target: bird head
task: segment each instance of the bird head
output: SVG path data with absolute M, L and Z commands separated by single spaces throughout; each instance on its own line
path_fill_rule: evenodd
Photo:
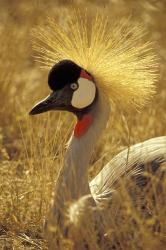
M 51 69 L 48 75 L 48 84 L 52 92 L 49 96 L 35 105 L 30 112 L 30 115 L 34 115 L 45 112 L 51 110 L 65 110 L 73 113 L 78 116 L 82 114 L 86 113 L 96 100 L 97 96 L 97 88 L 93 78 L 90 73 L 89 73 L 71 60 L 62 60 L 54 65 Z
M 34 31 L 34 40 L 33 47 L 36 52 L 36 59 L 41 63 L 43 67 L 50 70 L 48 77 L 48 83 L 53 92 L 47 98 L 36 105 L 30 113 L 32 115 L 54 109 L 59 110 L 67 110 L 78 115 L 90 108 L 98 97 L 103 95 L 105 100 L 110 104 L 114 103 L 122 109 L 127 110 L 133 107 L 139 109 L 145 105 L 154 95 L 155 91 L 155 84 L 158 78 L 158 59 L 153 48 L 153 43 L 147 40 L 146 31 L 143 24 L 127 17 L 110 17 L 103 11 L 102 13 L 98 10 L 93 16 L 91 12 L 78 9 L 70 12 L 64 24 L 60 23 L 53 19 L 48 19 L 48 26 L 39 26 Z

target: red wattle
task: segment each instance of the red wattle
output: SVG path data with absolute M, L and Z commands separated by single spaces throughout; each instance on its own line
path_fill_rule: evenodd
M 92 123 L 93 120 L 91 115 L 87 114 L 89 115 L 84 115 L 82 119 L 83 120 L 78 121 L 75 127 L 74 132 L 74 136 L 78 138 L 79 138 L 86 133 L 86 132 L 89 128 Z

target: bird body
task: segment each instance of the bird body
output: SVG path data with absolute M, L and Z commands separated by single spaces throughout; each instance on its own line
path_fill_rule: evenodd
M 100 172 L 90 183 L 91 192 L 96 200 L 108 199 L 108 197 L 112 198 L 112 193 L 116 190 L 112 189 L 112 188 L 119 178 L 124 175 L 137 176 L 141 175 L 146 170 L 142 166 L 142 164 L 148 164 L 158 159 L 160 164 L 166 160 L 166 136 L 162 136 L 160 137 L 156 137 L 143 142 L 133 145 L 116 155 L 111 161 L 106 164 Z M 153 172 L 152 168 L 150 172 Z
M 75 127 L 65 154 L 64 163 L 58 180 L 56 184 L 54 196 L 50 214 L 47 219 L 46 228 L 50 249 L 54 249 L 57 242 L 57 230 L 54 229 L 59 227 L 62 235 L 69 237 L 70 234 L 81 234 L 84 249 L 86 249 L 85 238 L 90 236 L 90 232 L 85 226 L 86 222 L 92 220 L 91 227 L 92 232 L 97 224 L 99 228 L 101 240 L 104 234 L 101 222 L 101 216 L 100 209 L 96 210 L 100 203 L 111 201 L 114 190 L 114 186 L 122 176 L 136 176 L 142 174 L 141 164 L 146 164 L 162 157 L 162 162 L 166 157 L 166 136 L 155 138 L 139 144 L 134 145 L 120 153 L 111 160 L 89 184 L 88 177 L 88 169 L 93 150 L 108 122 L 111 112 L 111 102 L 122 104 L 128 109 L 131 104 L 138 109 L 150 99 L 154 92 L 154 86 L 157 76 L 157 64 L 156 57 L 152 49 L 151 43 L 142 41 L 144 30 L 140 25 L 136 25 L 129 20 L 123 18 L 110 24 L 108 19 L 97 13 L 89 25 L 87 14 L 83 14 L 79 11 L 69 18 L 70 33 L 60 27 L 52 21 L 50 21 L 51 32 L 48 30 L 39 29 L 36 34 L 39 43 L 35 43 L 35 47 L 39 52 L 39 60 L 47 66 L 54 63 L 48 75 L 48 84 L 52 91 L 50 95 L 39 103 L 31 110 L 30 114 L 33 115 L 52 110 L 67 110 L 77 116 L 77 123 Z M 75 246 L 78 244 L 81 250 L 80 240 Z M 75 225 L 72 228 L 68 225 Z M 50 230 L 54 227 L 53 231 Z

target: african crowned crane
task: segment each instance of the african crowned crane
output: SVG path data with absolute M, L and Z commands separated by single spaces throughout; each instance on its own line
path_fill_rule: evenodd
M 81 215 L 87 213 L 87 208 L 100 206 L 99 204 L 110 199 L 112 195 L 114 184 L 127 171 L 131 177 L 139 174 L 143 171 L 140 164 L 153 162 L 157 159 L 164 161 L 166 153 L 166 136 L 155 138 L 130 147 L 130 150 L 125 150 L 112 159 L 90 183 L 88 181 L 88 172 L 89 162 L 94 148 L 102 131 L 105 129 L 110 115 L 110 103 L 113 101 L 128 108 L 130 105 L 138 107 L 142 106 L 154 93 L 154 86 L 157 76 L 157 61 L 150 42 L 144 41 L 144 28 L 139 24 L 125 18 L 110 21 L 106 15 L 99 13 L 90 19 L 87 13 L 82 14 L 79 10 L 68 17 L 68 27 L 63 28 L 50 19 L 48 29 L 39 28 L 36 36 L 39 41 L 35 45 L 36 49 L 40 52 L 39 60 L 43 62 L 47 66 L 54 64 L 51 69 L 48 76 L 48 83 L 52 93 L 46 98 L 34 106 L 29 114 L 33 115 L 52 110 L 65 110 L 71 112 L 77 116 L 77 122 L 70 140 L 65 156 L 64 165 L 56 185 L 54 199 L 52 207 L 51 217 L 48 218 L 46 228 L 48 235 L 50 249 L 56 249 L 54 239 L 56 232 L 48 231 L 53 225 L 57 225 L 61 230 L 63 235 L 68 234 L 66 231 L 66 223 L 65 218 L 67 209 L 72 222 L 77 224 L 82 223 Z M 70 201 L 77 201 L 74 206 L 70 206 Z

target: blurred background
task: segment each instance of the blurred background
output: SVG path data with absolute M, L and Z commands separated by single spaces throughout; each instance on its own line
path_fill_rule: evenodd
M 69 5 L 78 6 L 85 6 L 95 12 L 95 6 L 108 10 L 108 12 L 127 16 L 131 14 L 137 19 L 142 20 L 149 33 L 149 38 L 155 42 L 155 48 L 160 60 L 160 77 L 157 87 L 157 94 L 150 104 L 139 114 L 131 113 L 119 116 L 120 107 L 116 107 L 113 111 L 110 123 L 95 151 L 92 160 L 89 178 L 93 177 L 99 170 L 103 164 L 128 145 L 142 141 L 155 136 L 166 135 L 166 24 L 165 20 L 166 14 L 166 0 L 143 0 L 139 1 L 127 0 L 77 0 L 73 1 L 65 0 L 29 0 L 0 0 L 0 123 L 0 249 L 47 249 L 46 245 L 42 237 L 42 227 L 53 189 L 57 174 L 62 163 L 66 143 L 70 136 L 75 119 L 71 114 L 50 112 L 37 117 L 29 117 L 28 112 L 35 103 L 49 93 L 47 82 L 47 71 L 42 70 L 33 58 L 32 41 L 32 31 L 34 27 L 44 23 L 48 16 L 54 16 L 57 21 L 62 23 L 69 14 L 66 10 Z M 165 211 L 160 204 L 155 213 L 155 218 L 162 222 L 162 234 L 148 236 L 156 239 L 154 247 L 146 247 L 143 249 L 164 249 L 164 230 L 166 234 L 166 226 L 163 219 Z M 126 246 L 122 238 L 124 248 L 119 246 L 119 249 L 136 249 L 133 244 Z M 144 236 L 140 234 L 140 239 L 145 245 Z

